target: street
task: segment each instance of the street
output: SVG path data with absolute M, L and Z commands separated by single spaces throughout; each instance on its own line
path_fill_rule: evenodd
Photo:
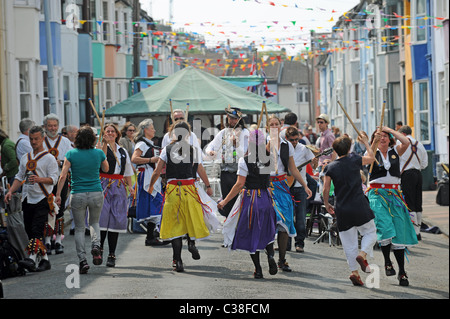
M 410 283 L 410 287 L 400 287 L 395 276 L 386 277 L 384 273 L 382 253 L 379 249 L 374 249 L 374 258 L 368 260 L 372 268 L 380 267 L 379 288 L 369 288 L 377 283 L 377 277 L 370 286 L 354 287 L 348 278 L 350 273 L 348 269 L 342 246 L 328 246 L 328 240 L 313 244 L 318 235 L 313 233 L 306 241 L 305 253 L 288 252 L 287 260 L 294 272 L 288 273 L 280 272 L 273 276 L 269 275 L 265 254 L 260 255 L 263 267 L 264 279 L 260 280 L 253 279 L 253 265 L 247 252 L 231 251 L 221 246 L 222 234 L 212 234 L 209 239 L 197 243 L 201 256 L 201 260 L 193 260 L 184 243 L 182 256 L 186 272 L 178 273 L 171 270 L 172 252 L 171 245 L 156 247 L 144 247 L 145 234 L 120 234 L 115 268 L 105 267 L 105 260 L 101 266 L 93 266 L 89 253 L 88 260 L 91 267 L 88 274 L 78 276 L 78 262 L 75 251 L 74 236 L 67 235 L 64 240 L 65 250 L 64 254 L 49 256 L 52 266 L 51 270 L 40 273 L 29 273 L 25 276 L 5 279 L 3 283 L 5 299 L 176 299 L 183 304 L 185 299 L 232 300 L 311 299 L 449 299 L 449 244 L 448 237 L 442 234 L 421 233 L 423 240 L 416 246 L 411 248 L 407 256 L 406 267 Z M 363 281 L 370 276 L 360 272 Z M 86 236 L 87 248 L 90 244 L 88 235 Z

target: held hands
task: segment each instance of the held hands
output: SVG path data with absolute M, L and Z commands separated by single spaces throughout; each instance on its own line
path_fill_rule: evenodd
M 61 199 L 60 195 L 56 194 L 55 198 L 55 202 L 60 208 L 61 206 Z
M 224 207 L 227 203 L 225 200 L 220 201 L 217 205 L 218 210 L 219 209 L 223 209 Z

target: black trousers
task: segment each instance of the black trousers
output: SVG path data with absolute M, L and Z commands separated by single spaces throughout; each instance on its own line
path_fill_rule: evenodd
M 237 180 L 237 172 L 233 172 L 233 173 L 226 171 L 221 171 L 220 182 L 222 196 L 223 200 L 228 194 L 231 190 Z M 219 213 L 225 217 L 227 217 L 229 214 L 237 198 L 237 196 L 236 196 L 226 205 L 224 206 L 223 210 L 219 210 Z
M 24 221 L 25 230 L 27 234 L 29 239 L 37 238 L 38 239 L 43 239 L 45 226 L 48 220 L 48 215 L 50 210 L 47 198 L 42 199 L 41 201 L 35 204 L 28 204 L 27 198 L 23 201 L 22 206 Z
M 420 170 L 414 169 L 410 169 L 404 171 L 401 176 L 401 188 L 407 205 L 410 210 L 414 212 L 422 212 L 422 175 Z

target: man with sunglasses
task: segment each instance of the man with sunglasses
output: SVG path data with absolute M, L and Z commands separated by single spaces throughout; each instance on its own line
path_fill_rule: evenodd
M 320 114 L 316 119 L 320 133 L 320 136 L 317 141 L 318 145 L 316 145 L 320 148 L 320 152 L 322 152 L 326 149 L 332 147 L 335 137 L 332 131 L 328 127 L 330 120 L 327 114 Z M 334 160 L 336 156 L 335 151 L 330 155 L 320 157 L 318 167 L 320 172 L 322 167 L 324 159 L 329 159 Z
M 304 252 L 304 240 L 306 237 L 306 213 L 308 201 L 306 191 L 297 180 L 290 189 L 292 195 L 297 204 L 294 207 L 295 226 L 297 234 L 295 238 L 295 246 L 296 252 Z M 285 130 L 286 140 L 292 144 L 294 148 L 294 156 L 293 156 L 296 167 L 297 167 L 304 163 L 314 159 L 315 157 L 311 150 L 301 143 L 299 143 L 300 137 L 298 129 L 295 127 L 290 127 Z M 305 181 L 307 181 L 306 166 L 300 170 L 300 173 Z
M 173 112 L 173 122 L 176 122 L 180 120 L 183 121 L 187 122 L 188 118 L 185 118 L 185 114 L 183 110 L 179 109 L 175 109 Z M 194 147 L 198 149 L 202 149 L 200 147 L 199 140 L 196 134 L 192 131 L 190 133 L 189 140 L 190 144 Z M 168 132 L 164 135 L 161 146 L 163 148 L 170 144 L 171 142 L 170 136 L 170 132 Z

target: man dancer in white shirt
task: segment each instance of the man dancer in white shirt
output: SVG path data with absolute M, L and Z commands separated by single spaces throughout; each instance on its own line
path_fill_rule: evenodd
M 5 197 L 6 204 L 11 200 L 12 194 L 18 190 L 22 184 L 22 207 L 24 218 L 25 229 L 29 238 L 29 242 L 26 250 L 28 254 L 28 258 L 20 261 L 20 264 L 29 271 L 43 271 L 51 268 L 43 241 L 44 229 L 49 217 L 49 213 L 55 214 L 57 210 L 54 206 L 52 190 L 54 185 L 56 185 L 59 175 L 58 165 L 54 157 L 43 148 L 44 130 L 38 126 L 33 126 L 29 131 L 29 138 L 33 151 L 22 156 L 19 167 L 19 171 L 15 177 L 13 184 Z M 38 267 L 36 267 L 36 262 L 39 255 L 41 259 Z
M 60 122 L 58 116 L 54 114 L 49 114 L 44 117 L 43 123 L 46 134 L 43 145 L 44 149 L 46 150 L 56 158 L 60 173 L 67 152 L 73 148 L 69 139 L 63 136 L 59 135 L 59 124 Z M 66 179 L 66 182 L 61 193 L 61 205 L 58 216 L 56 216 L 56 220 L 54 228 L 49 227 L 49 225 L 46 226 L 45 243 L 50 255 L 53 248 L 56 254 L 60 254 L 64 252 L 62 242 L 64 231 L 64 212 L 66 208 L 66 200 L 69 192 L 68 188 L 69 179 Z M 56 184 L 53 190 L 53 194 L 56 194 Z M 55 236 L 55 240 L 53 244 L 52 237 Z
M 220 131 L 211 142 L 206 146 L 205 153 L 214 158 L 220 154 L 222 158 L 220 181 L 222 198 L 225 198 L 231 190 L 237 180 L 238 160 L 247 153 L 248 145 L 248 140 L 250 132 L 246 129 L 242 114 L 239 108 L 233 107 L 229 107 L 225 110 L 227 117 L 227 127 Z M 225 205 L 222 210 L 219 210 L 220 214 L 227 218 L 237 198 L 237 195 Z
M 398 131 L 408 138 L 410 142 L 410 145 L 400 158 L 401 180 L 401 189 L 408 207 L 411 211 L 410 212 L 418 240 L 421 240 L 420 231 L 422 216 L 422 177 L 421 170 L 425 169 L 428 165 L 428 156 L 423 144 L 416 140 L 411 136 L 412 132 L 411 128 L 405 124 Z

